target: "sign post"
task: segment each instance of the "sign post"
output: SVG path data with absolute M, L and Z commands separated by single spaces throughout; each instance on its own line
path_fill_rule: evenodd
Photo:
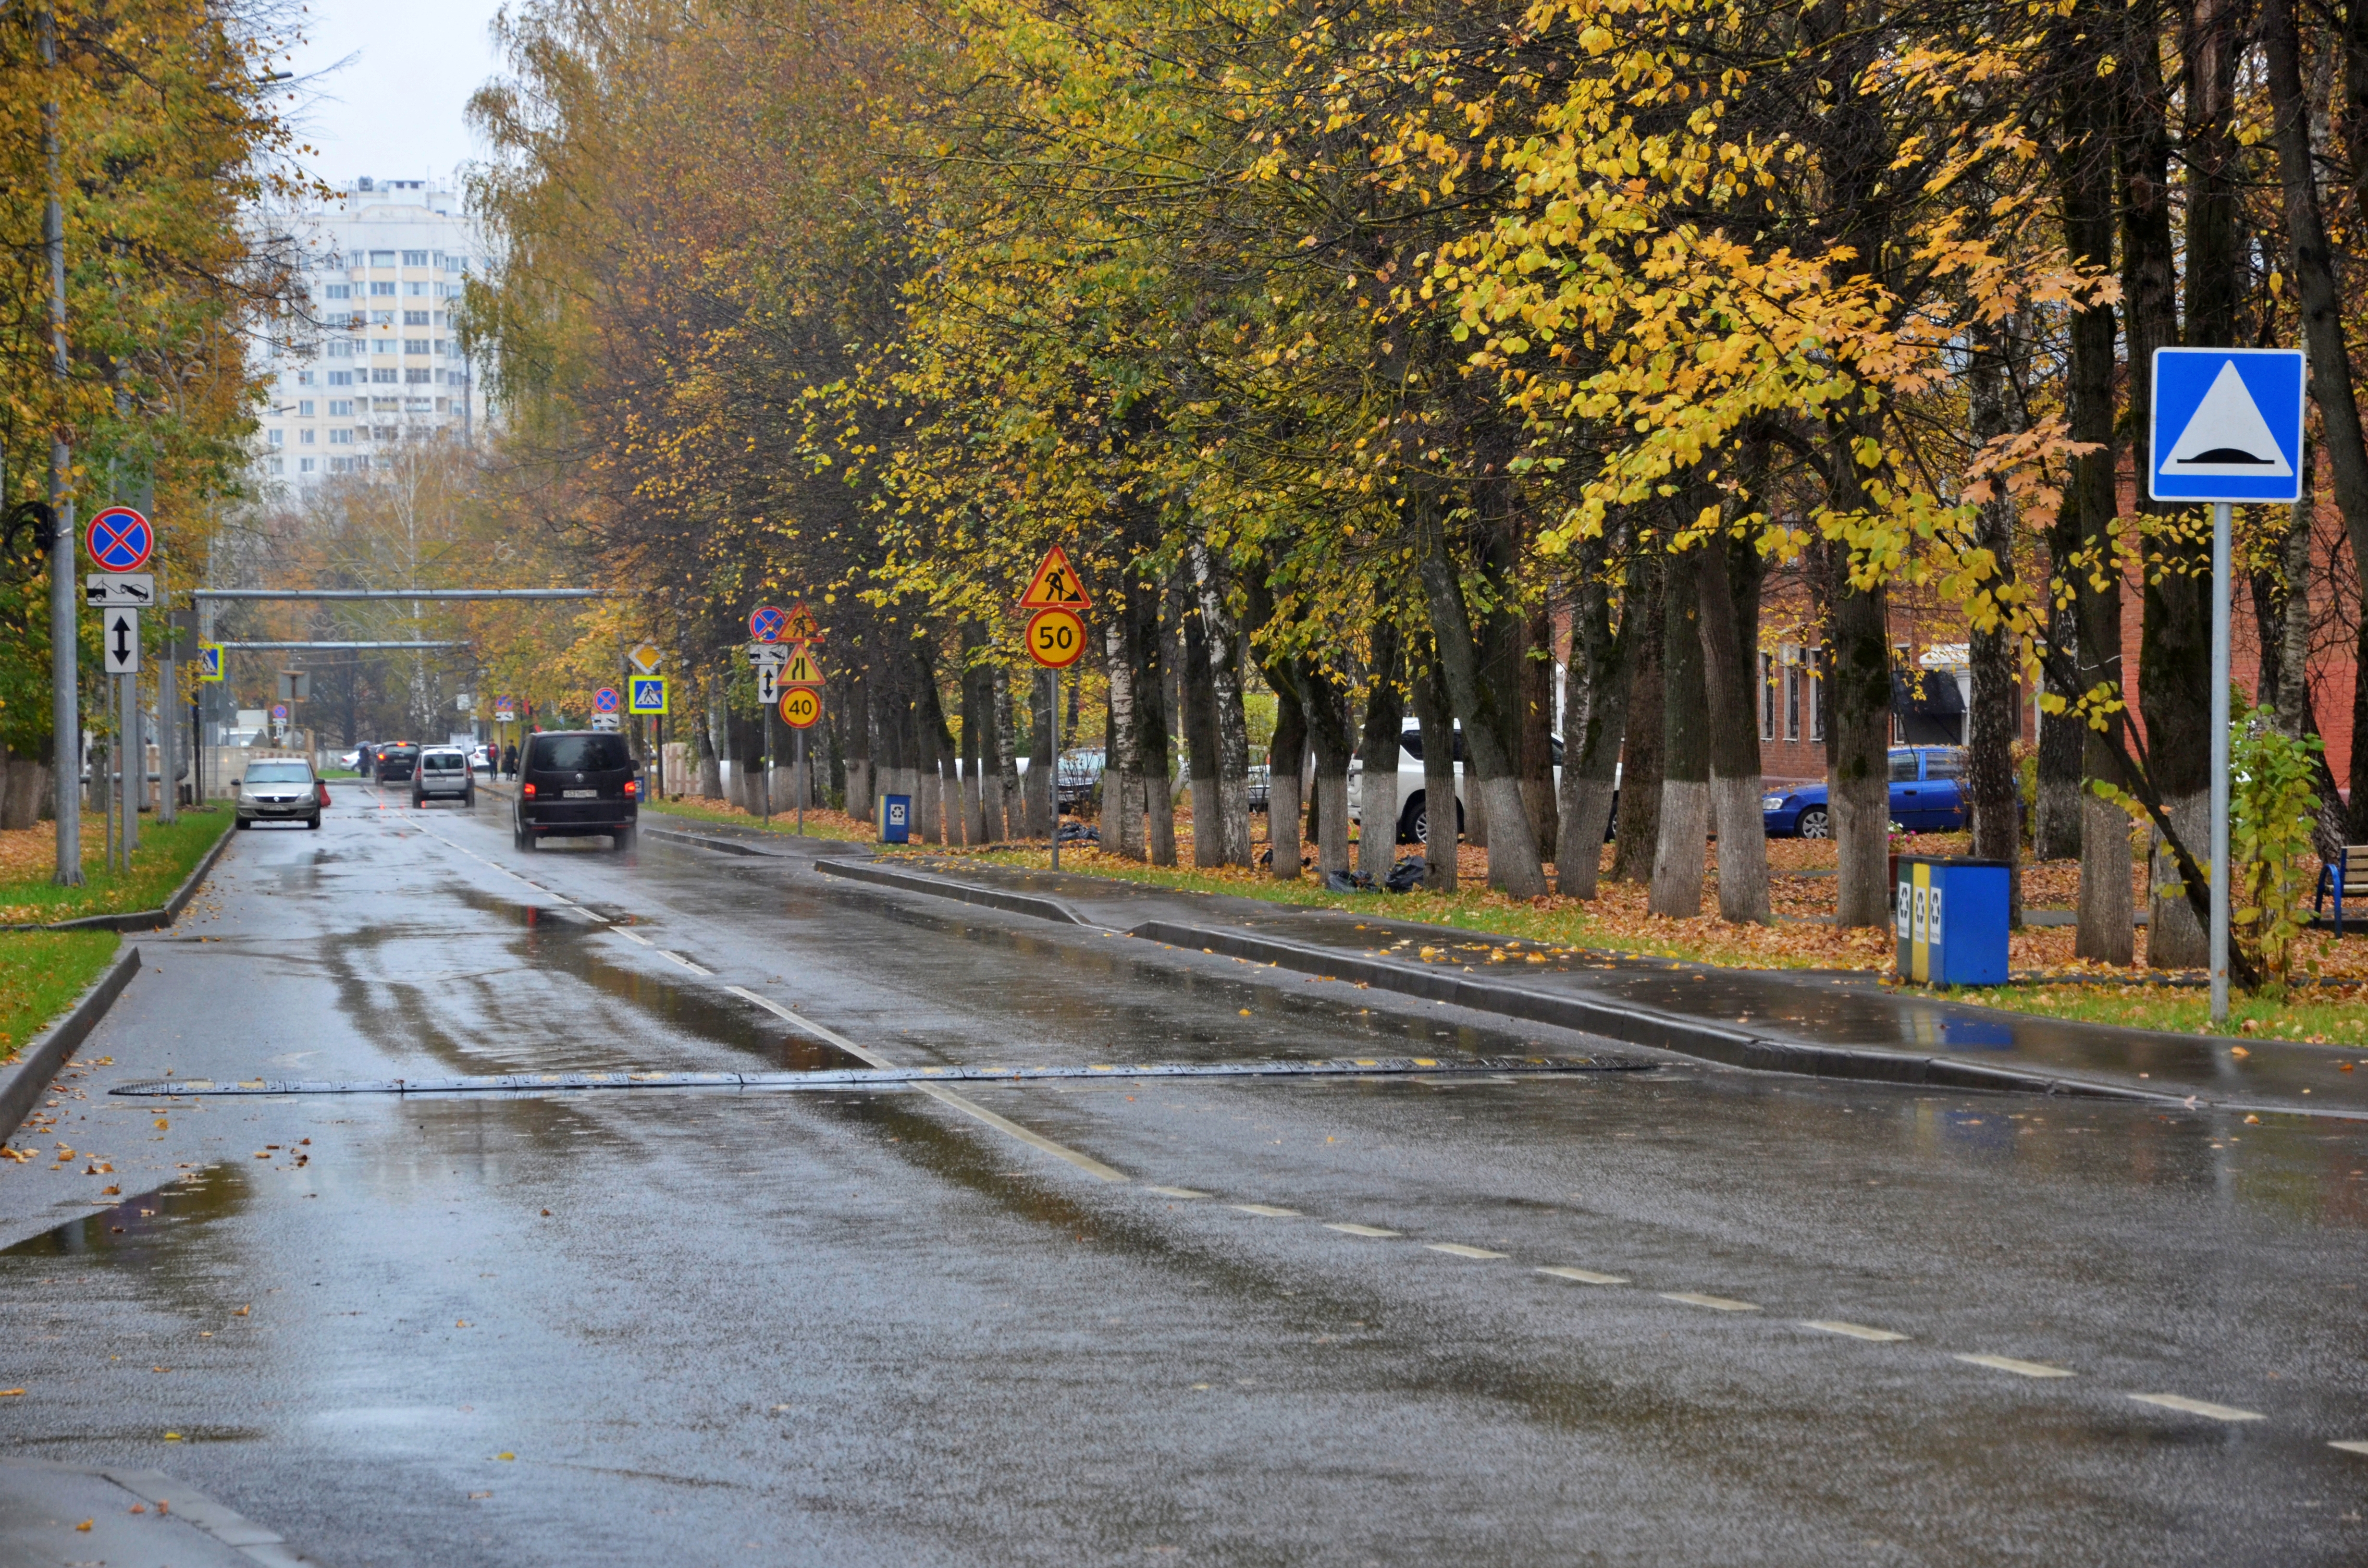
M 1059 672 L 1076 665 L 1085 652 L 1086 633 L 1082 614 L 1091 604 L 1063 549 L 1057 543 L 1047 550 L 1017 606 L 1030 614 L 1022 640 L 1033 662 L 1055 672 L 1050 796 L 1051 811 L 1051 869 L 1058 872 L 1062 825 Z
M 791 645 L 790 654 L 780 681 L 787 689 L 778 704 L 783 721 L 791 727 L 793 737 L 793 775 L 796 779 L 797 835 L 803 835 L 803 813 L 808 788 L 805 768 L 805 731 L 819 719 L 822 710 L 819 689 L 825 681 L 810 642 L 803 641 Z
M 2213 510 L 2213 629 L 2210 756 L 2210 990 L 2212 1020 L 2225 1024 L 2228 1012 L 2227 951 L 2230 936 L 2229 799 L 2229 688 L 2232 505 L 2236 504 L 2304 504 L 2301 483 L 2306 361 L 2301 350 L 2193 347 L 2156 349 L 2153 365 L 2152 426 L 2149 434 L 2149 495 L 2158 501 L 2211 503 Z

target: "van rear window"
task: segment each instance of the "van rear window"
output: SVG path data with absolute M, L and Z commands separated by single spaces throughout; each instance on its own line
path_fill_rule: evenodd
M 527 767 L 533 771 L 586 772 L 628 769 L 632 763 L 623 736 L 613 734 L 541 735 L 533 738 Z

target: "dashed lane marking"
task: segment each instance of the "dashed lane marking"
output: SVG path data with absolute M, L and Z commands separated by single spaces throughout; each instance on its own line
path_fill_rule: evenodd
M 1211 1194 L 1196 1189 L 1167 1186 L 1147 1186 L 1142 1190 L 1157 1195 L 1184 1199 L 1194 1199 L 1209 1198 Z
M 1741 1301 L 1704 1294 L 1685 1292 L 1662 1292 L 1661 1299 L 1721 1312 L 1754 1312 L 1761 1310 L 1758 1304 Z
M 2126 1396 L 2133 1401 L 2228 1423 L 2260 1421 L 2267 1418 L 2260 1414 L 2175 1394 L 2160 1393 L 2133 1393 Z
M 1326 1222 L 1325 1228 L 1350 1235 L 1370 1238 L 1391 1238 L 1399 1236 L 1403 1233 L 1394 1230 L 1350 1222 Z
M 1893 1343 L 1906 1341 L 1909 1336 L 1896 1332 L 1836 1320 L 1803 1320 L 1801 1326 L 1825 1333 L 1851 1337 L 1873 1343 Z
M 2354 1454 L 2368 1456 L 2368 1441 L 2359 1440 L 2333 1440 L 2328 1445 L 2334 1449 Z
M 1299 1217 L 1300 1211 L 1287 1208 L 1254 1203 L 1230 1205 L 1240 1211 L 1261 1217 Z
M 1460 1244 L 1447 1243 L 1425 1244 L 1426 1249 L 1468 1259 L 1484 1260 L 1504 1259 L 1508 1254 Z
M 643 937 L 621 926 L 612 925 L 609 927 L 612 933 L 636 944 L 648 948 L 655 948 L 655 944 Z M 882 1062 L 875 1064 L 883 1065 L 887 1063 Z
M 2069 1369 L 1996 1355 L 1959 1353 L 1952 1358 L 1960 1361 L 2031 1378 L 2046 1379 L 2067 1378 L 2077 1375 Z
M 680 954 L 664 949 L 655 949 L 663 957 L 693 972 L 704 976 L 712 976 L 716 972 Z
M 1630 1282 L 1626 1277 L 1616 1276 L 1567 1266 L 1553 1266 L 1537 1268 L 1536 1272 L 1562 1278 L 1592 1285 L 1623 1285 Z

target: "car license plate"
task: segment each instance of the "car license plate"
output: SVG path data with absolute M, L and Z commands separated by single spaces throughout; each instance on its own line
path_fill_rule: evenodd
M 563 792 L 563 799 L 597 799 L 599 795 L 598 790 L 567 790 Z

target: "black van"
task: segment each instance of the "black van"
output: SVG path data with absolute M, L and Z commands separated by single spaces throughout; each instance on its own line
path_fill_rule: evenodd
M 416 772 L 419 756 L 419 748 L 407 743 L 398 744 L 382 744 L 376 748 L 374 777 L 379 784 L 412 782 Z
M 560 732 L 530 734 L 520 757 L 514 834 L 515 846 L 529 850 L 538 839 L 548 836 L 609 835 L 616 850 L 631 849 L 637 824 L 640 784 L 637 769 L 623 735 L 615 733 Z

